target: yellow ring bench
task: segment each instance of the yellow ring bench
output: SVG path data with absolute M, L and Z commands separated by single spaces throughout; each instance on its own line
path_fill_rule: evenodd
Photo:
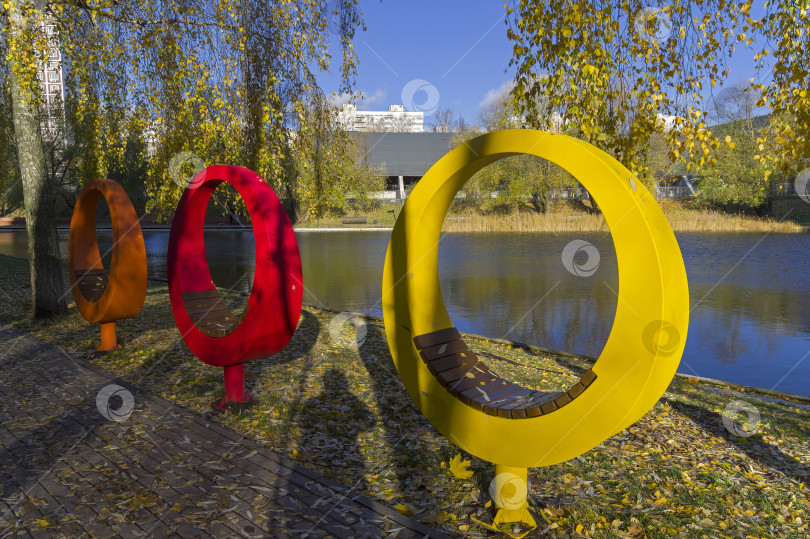
M 660 398 L 676 372 L 683 350 L 688 327 L 689 302 L 686 272 L 676 239 L 658 204 L 643 184 L 615 159 L 591 145 L 565 135 L 529 130 L 506 130 L 482 135 L 451 150 L 426 173 L 408 198 L 392 232 L 386 256 L 382 287 L 385 328 L 394 363 L 410 397 L 436 428 L 462 449 L 487 461 L 515 468 L 544 466 L 562 462 L 582 454 L 641 418 Z M 554 393 L 543 393 L 524 388 L 496 375 L 465 346 L 448 315 L 439 286 L 438 251 L 442 223 L 453 198 L 474 173 L 495 160 L 518 154 L 534 155 L 556 163 L 574 175 L 598 201 L 614 240 L 619 272 L 619 297 L 612 331 L 597 362 L 568 390 Z

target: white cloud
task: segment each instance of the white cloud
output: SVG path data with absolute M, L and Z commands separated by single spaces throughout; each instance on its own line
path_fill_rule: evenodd
M 383 89 L 377 89 L 374 93 L 369 95 L 364 93 L 364 97 L 358 104 L 358 109 L 363 110 L 370 110 L 373 105 L 378 105 L 384 103 L 387 96 L 387 91 Z
M 335 108 L 339 109 L 351 100 L 351 94 L 345 93 L 339 94 L 333 94 L 329 96 L 329 101 Z
M 478 108 L 485 109 L 503 100 L 504 97 L 511 91 L 514 86 L 514 81 L 506 81 L 498 87 L 488 90 L 483 99 L 478 105 Z
M 387 97 L 387 90 L 380 88 L 369 94 L 362 91 L 362 98 L 355 97 L 354 101 L 357 105 L 358 110 L 375 110 L 380 104 L 384 103 Z M 353 94 L 345 93 L 331 95 L 329 101 L 335 108 L 340 109 L 344 105 L 348 103 L 352 100 Z

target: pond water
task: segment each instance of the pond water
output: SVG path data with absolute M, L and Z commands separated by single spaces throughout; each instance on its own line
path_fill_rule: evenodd
M 688 274 L 691 304 L 690 328 L 679 372 L 810 396 L 810 234 L 718 233 L 690 233 L 677 235 Z M 484 234 L 444 234 L 440 243 L 440 283 L 448 310 L 458 330 L 519 341 L 550 348 L 598 357 L 610 331 L 617 302 L 618 279 L 615 252 L 609 234 L 492 233 Z M 381 316 L 381 279 L 389 231 L 346 231 L 332 232 L 297 231 L 303 266 L 306 303 Z M 206 248 L 213 278 L 217 285 L 249 291 L 252 281 L 253 237 L 249 230 L 207 230 Z M 573 275 L 562 265 L 562 249 L 575 238 L 588 241 L 599 250 L 599 265 L 594 274 L 586 278 Z M 145 234 L 150 276 L 164 277 L 169 230 L 147 230 Z M 0 232 L 0 253 L 25 256 L 25 232 Z M 111 240 L 109 231 L 98 232 L 102 244 Z M 63 234 L 62 254 L 66 254 L 66 238 Z

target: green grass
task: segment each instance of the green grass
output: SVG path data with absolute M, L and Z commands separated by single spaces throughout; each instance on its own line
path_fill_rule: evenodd
M 648 537 L 803 537 L 808 535 L 810 448 L 810 409 L 803 405 L 704 386 L 685 379 L 675 379 L 662 399 L 639 422 L 577 458 L 561 464 L 530 470 L 530 504 L 542 531 L 551 536 Z M 473 477 L 462 481 L 449 472 L 448 462 L 461 451 L 435 431 L 412 404 L 396 374 L 381 325 L 370 321 L 364 345 L 357 349 L 337 347 L 327 331 L 334 313 L 306 307 L 294 339 L 281 353 L 246 364 L 246 380 L 256 402 L 237 414 L 210 416 L 214 419 L 338 482 L 358 488 L 378 500 L 414 514 L 417 519 L 455 535 L 485 536 L 469 518 L 482 508 L 493 473 L 492 465 L 469 456 Z M 30 301 L 27 261 L 0 256 L 2 319 L 42 340 L 52 343 L 154 393 L 200 413 L 210 414 L 210 404 L 222 395 L 222 371 L 199 362 L 183 344 L 172 317 L 166 285 L 151 283 L 141 315 L 118 323 L 119 337 L 125 348 L 101 358 L 91 355 L 99 342 L 98 326 L 86 323 L 72 306 L 70 315 L 47 322 L 26 319 Z M 542 357 L 520 348 L 469 338 L 468 345 L 498 373 L 524 385 L 547 390 L 567 388 L 590 363 L 584 360 Z M 755 405 L 762 417 L 752 438 L 737 438 L 723 427 L 721 413 L 735 399 Z M 244 304 L 246 298 L 236 295 L 226 298 L 234 308 Z

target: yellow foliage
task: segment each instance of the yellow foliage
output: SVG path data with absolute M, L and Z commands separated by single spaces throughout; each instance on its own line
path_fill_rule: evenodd
M 528 126 L 542 128 L 542 120 L 557 112 L 563 116 L 562 131 L 585 140 L 618 157 L 625 166 L 638 168 L 642 180 L 651 176 L 645 154 L 652 134 L 665 133 L 671 158 L 689 164 L 702 158 L 704 165 L 718 162 L 717 152 L 734 148 L 736 143 L 718 144 L 714 135 L 705 130 L 706 102 L 703 84 L 722 85 L 728 80 L 727 62 L 737 49 L 757 43 L 778 43 L 773 51 L 763 48 L 755 54 L 756 67 L 772 81 L 766 85 L 754 84 L 759 107 L 771 106 L 771 125 L 760 142 L 767 150 L 767 169 L 794 173 L 810 165 L 810 130 L 798 128 L 810 124 L 810 96 L 805 59 L 810 57 L 810 42 L 805 34 L 810 22 L 807 9 L 799 9 L 793 0 L 779 0 L 767 3 L 765 17 L 754 19 L 750 0 L 733 0 L 717 4 L 702 0 L 678 3 L 659 1 L 644 4 L 603 0 L 588 4 L 588 9 L 561 9 L 558 3 L 515 0 L 507 13 L 508 36 L 515 46 L 511 64 L 517 68 L 512 96 L 515 110 L 525 111 Z M 659 114 L 679 117 L 675 128 L 665 132 Z M 536 77 L 536 66 L 542 66 L 546 76 Z M 544 33 L 535 29 L 560 29 Z M 768 66 L 763 63 L 767 56 L 772 57 Z
M 64 67 L 68 120 L 78 144 L 84 148 L 82 179 L 106 175 L 110 166 L 122 159 L 127 141 L 138 138 L 148 149 L 142 157 L 148 161 L 149 210 L 157 217 L 170 216 L 184 186 L 167 172 L 172 158 L 182 152 L 196 153 L 205 163 L 228 162 L 245 165 L 271 181 L 285 183 L 289 194 L 297 192 L 296 182 L 310 182 L 317 193 L 344 186 L 315 185 L 311 176 L 303 176 L 284 168 L 283 157 L 311 153 L 310 140 L 291 145 L 290 130 L 304 131 L 302 123 L 314 120 L 314 111 L 328 109 L 329 103 L 316 83 L 317 71 L 330 69 L 329 45 L 334 39 L 324 25 L 326 4 L 319 0 L 286 1 L 270 9 L 261 0 L 193 0 L 155 4 L 150 0 L 133 0 L 125 2 L 48 2 L 56 33 L 49 38 L 40 23 L 47 17 L 33 2 L 4 2 L 15 9 L 8 25 L 8 67 L 24 85 L 27 101 L 40 99 L 36 73 L 48 53 L 50 39 L 61 50 Z M 364 26 L 357 0 L 339 0 L 344 20 L 340 42 L 340 92 L 352 92 L 358 59 L 350 42 L 355 30 Z M 291 124 L 285 117 L 287 110 L 295 110 L 300 125 Z M 237 203 L 233 196 L 224 203 Z

